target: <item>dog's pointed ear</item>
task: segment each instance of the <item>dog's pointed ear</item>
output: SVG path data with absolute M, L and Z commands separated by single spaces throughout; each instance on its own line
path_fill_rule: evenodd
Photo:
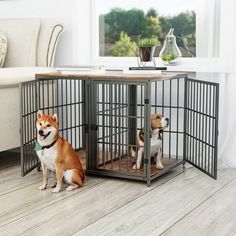
M 58 124 L 58 116 L 56 112 L 52 117 L 52 118 L 56 124 L 57 122 Z
M 43 113 L 40 109 L 37 113 L 37 118 L 40 119 L 43 115 Z
M 151 120 L 157 118 L 157 114 L 151 114 Z

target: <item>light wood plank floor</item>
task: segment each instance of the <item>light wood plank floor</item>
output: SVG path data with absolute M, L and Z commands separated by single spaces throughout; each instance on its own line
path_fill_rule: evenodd
M 41 235 L 57 235 L 61 236 L 72 235 L 123 235 L 181 235 L 197 235 L 201 236 L 208 235 L 236 235 L 236 169 L 229 169 L 219 170 L 217 182 L 194 168 L 187 168 L 183 173 L 182 166 L 162 177 L 153 183 L 151 187 L 146 187 L 145 183 L 132 181 L 107 178 L 88 177 L 88 180 L 84 187 L 70 192 L 63 191 L 57 194 L 52 194 L 50 188 L 44 191 L 39 191 L 38 187 L 41 182 L 41 173 L 34 171 L 25 177 L 20 177 L 20 167 L 18 163 L 16 165 L 0 169 L 0 235 Z

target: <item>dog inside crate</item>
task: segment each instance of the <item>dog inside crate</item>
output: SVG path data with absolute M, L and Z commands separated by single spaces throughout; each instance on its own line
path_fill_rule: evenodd
M 106 83 L 104 84 L 99 84 L 97 88 L 97 122 L 98 126 L 97 137 L 97 169 L 118 171 L 119 172 L 136 173 L 144 174 L 147 161 L 144 157 L 145 148 L 144 144 L 145 134 L 144 130 L 146 113 L 145 112 L 146 99 L 145 96 L 145 85 L 112 84 Z M 160 171 L 176 163 L 182 154 L 183 128 L 182 120 L 183 116 L 183 97 L 181 97 L 181 88 L 184 84 L 179 80 L 171 81 L 172 80 L 155 82 L 151 85 L 150 109 L 150 129 L 149 134 L 150 156 L 148 159 L 150 162 L 151 175 L 155 175 Z

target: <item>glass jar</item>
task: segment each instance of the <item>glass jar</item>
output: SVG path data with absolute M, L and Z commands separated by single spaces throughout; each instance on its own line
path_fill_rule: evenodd
M 163 64 L 168 65 L 175 65 L 179 62 L 179 58 L 183 56 L 182 55 L 176 43 L 176 38 L 174 34 L 173 35 L 174 29 L 175 28 L 171 28 L 165 38 L 164 45 L 160 52 L 159 56 L 163 62 Z

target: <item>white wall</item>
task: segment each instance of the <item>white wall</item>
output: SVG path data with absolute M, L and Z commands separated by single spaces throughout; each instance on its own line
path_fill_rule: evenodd
M 51 18 L 57 19 L 64 24 L 65 30 L 59 42 L 58 47 L 56 58 L 56 65 L 67 64 L 86 64 L 90 63 L 91 55 L 90 50 L 90 15 L 89 11 L 90 5 L 89 6 L 90 0 L 22 0 L 11 0 L 7 1 L 0 1 L 0 18 L 36 17 Z

